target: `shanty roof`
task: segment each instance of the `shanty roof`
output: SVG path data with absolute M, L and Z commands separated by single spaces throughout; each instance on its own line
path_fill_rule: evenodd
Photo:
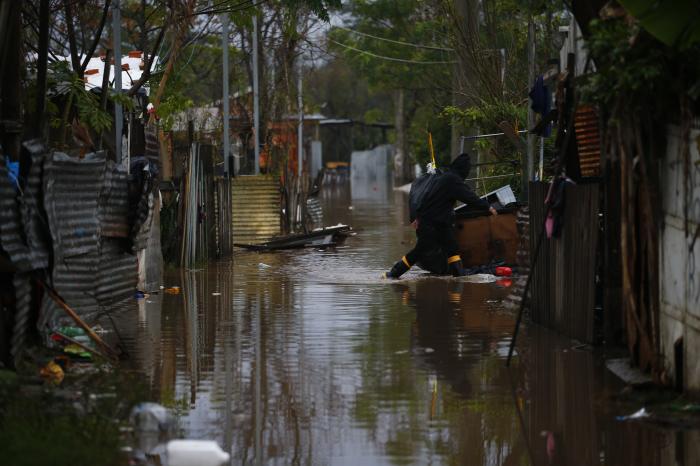
M 122 57 L 121 63 L 122 65 L 122 90 L 128 90 L 141 78 L 145 64 L 143 52 L 137 51 L 133 51 Z M 105 66 L 104 57 L 98 56 L 93 56 L 89 61 L 85 71 L 86 89 L 101 88 Z M 109 83 L 110 87 L 114 87 L 115 75 L 115 69 L 114 65 L 109 65 Z M 151 67 L 151 72 L 155 71 L 158 67 L 159 57 L 155 55 Z M 147 95 L 150 90 L 146 82 L 143 87 Z M 71 57 L 59 57 L 70 63 Z M 80 61 L 82 62 L 85 57 L 81 56 Z

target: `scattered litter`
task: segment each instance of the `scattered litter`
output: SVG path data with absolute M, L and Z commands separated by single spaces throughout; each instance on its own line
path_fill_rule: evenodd
M 174 421 L 172 416 L 166 408 L 159 404 L 151 402 L 145 402 L 137 405 L 131 410 L 130 421 L 134 428 L 140 432 L 169 432 L 174 426 Z
M 109 331 L 105 329 L 100 325 L 99 324 L 92 328 L 95 333 L 99 335 L 101 335 L 109 333 Z
M 114 393 L 102 393 L 98 394 L 92 393 L 90 394 L 89 395 L 89 399 L 93 401 L 101 400 L 106 399 L 116 399 L 118 394 Z
M 149 304 L 154 302 L 151 300 L 146 300 L 146 303 L 150 303 Z
M 229 462 L 230 456 L 228 453 L 223 451 L 215 441 L 199 440 L 186 440 L 173 440 L 168 443 L 166 448 L 168 461 L 169 466 L 219 466 Z
M 581 344 L 571 347 L 571 350 L 578 351 L 590 351 L 593 349 L 590 345 L 586 344 Z
M 651 375 L 641 372 L 638 368 L 631 365 L 629 358 L 621 358 L 619 359 L 611 359 L 605 362 L 608 370 L 609 370 L 627 384 L 635 386 L 650 384 L 652 381 Z
M 496 285 L 501 286 L 499 287 L 507 288 L 511 287 L 513 283 L 512 279 L 508 278 L 503 278 L 496 281 Z
M 159 288 L 162 290 L 165 289 L 165 286 L 161 285 L 160 286 Z
M 93 355 L 82 347 L 74 343 L 70 344 L 65 346 L 63 350 L 66 354 L 84 359 L 91 359 Z
M 511 267 L 503 266 L 497 266 L 495 269 L 495 275 L 497 276 L 508 277 L 512 276 L 512 269 Z
M 181 290 L 179 286 L 174 286 L 172 287 L 167 288 L 163 291 L 168 294 L 175 295 L 180 294 L 180 290 Z
M 489 274 L 476 274 L 472 275 L 469 275 L 461 278 L 463 281 L 471 283 L 492 283 L 497 281 L 497 277 L 493 275 Z
M 353 206 L 349 206 L 348 209 L 348 210 L 352 210 L 355 208 Z
M 259 263 L 258 266 L 260 269 L 264 269 L 271 268 L 272 266 L 262 263 Z
M 61 366 L 52 360 L 40 369 L 40 375 L 45 381 L 54 385 L 60 385 L 63 380 L 65 376 L 64 371 Z
M 644 407 L 636 412 L 630 415 L 624 416 L 618 416 L 615 418 L 619 421 L 634 420 L 650 417 L 650 415 L 646 410 Z
M 79 327 L 65 326 L 63 327 L 59 327 L 57 330 L 59 333 L 65 336 L 76 339 L 78 337 L 82 336 L 86 336 L 85 331 Z
M 219 292 L 214 292 L 213 291 L 212 296 L 221 296 L 221 293 Z
M 428 353 L 433 353 L 435 350 L 432 348 L 428 347 L 424 349 L 424 352 L 430 354 Z
M 266 242 L 255 244 L 234 243 L 234 246 L 255 251 L 268 251 L 289 249 L 317 247 L 324 248 L 333 247 L 344 244 L 347 237 L 353 235 L 352 227 L 342 224 L 323 228 L 317 228 L 310 232 L 306 233 L 293 234 L 274 238 Z
M 394 354 L 398 355 L 407 354 L 408 352 L 408 350 L 399 350 L 394 353 Z
M 692 412 L 700 412 L 700 404 L 685 404 L 679 408 L 681 411 Z

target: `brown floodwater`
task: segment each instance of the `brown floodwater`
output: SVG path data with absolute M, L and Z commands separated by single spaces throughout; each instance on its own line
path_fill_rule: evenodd
M 420 271 L 411 271 L 401 281 L 388 281 L 378 278 L 413 245 L 414 232 L 406 224 L 406 194 L 371 189 L 356 192 L 342 186 L 323 191 L 325 224 L 348 223 L 359 233 L 336 250 L 301 250 L 270 253 L 237 252 L 232 259 L 211 263 L 199 271 L 166 273 L 163 286 L 181 286 L 181 295 L 155 294 L 139 302 L 136 326 L 123 334 L 133 362 L 146 379 L 155 398 L 177 411 L 183 437 L 215 440 L 232 455 L 231 464 L 299 464 L 368 465 L 403 464 L 518 465 L 696 465 L 690 452 L 700 444 L 698 434 L 665 430 L 648 423 L 615 421 L 615 416 L 632 410 L 613 401 L 623 387 L 604 367 L 603 356 L 537 326 L 525 326 L 512 369 L 504 365 L 515 317 L 500 304 L 509 291 L 495 283 L 475 283 L 462 279 L 431 277 Z

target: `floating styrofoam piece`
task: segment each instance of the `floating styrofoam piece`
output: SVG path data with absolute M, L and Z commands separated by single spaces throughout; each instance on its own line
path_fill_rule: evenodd
M 468 275 L 464 277 L 461 277 L 462 281 L 473 283 L 492 283 L 497 281 L 499 279 L 495 275 L 487 274 L 475 274 L 473 275 Z
M 222 450 L 215 441 L 203 440 L 195 440 L 181 439 L 168 442 L 166 449 L 169 466 L 220 466 L 226 463 L 230 460 L 230 455 Z

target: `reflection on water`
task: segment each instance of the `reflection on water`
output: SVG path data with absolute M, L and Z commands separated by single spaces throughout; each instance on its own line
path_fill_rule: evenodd
M 467 283 L 458 279 L 428 277 L 420 271 L 410 271 L 406 280 L 387 282 L 377 277 L 411 246 L 413 231 L 405 225 L 405 197 L 399 196 L 387 203 L 350 204 L 347 188 L 326 191 L 326 222 L 351 224 L 360 234 L 335 251 L 297 251 L 272 254 L 238 253 L 233 260 L 214 263 L 199 271 L 168 274 L 164 286 L 181 285 L 181 295 L 154 295 L 140 302 L 131 331 L 123 331 L 133 361 L 149 380 L 155 397 L 170 406 L 178 407 L 185 436 L 217 440 L 232 456 L 232 464 L 304 464 L 653 465 L 695 464 L 690 452 L 699 443 L 695 433 L 677 434 L 638 424 L 615 423 L 608 391 L 621 389 L 602 370 L 598 358 L 549 332 L 531 327 L 525 330 L 516 367 L 509 371 L 503 366 L 514 318 L 498 307 L 505 291 L 496 285 Z

